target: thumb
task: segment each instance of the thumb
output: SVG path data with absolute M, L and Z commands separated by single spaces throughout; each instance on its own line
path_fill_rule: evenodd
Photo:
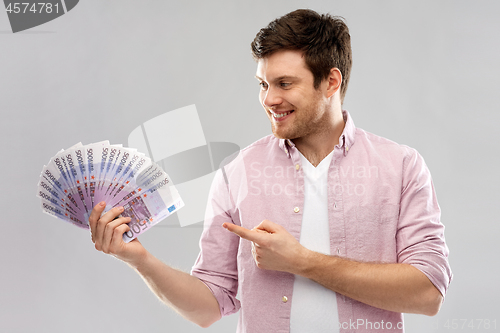
M 279 225 L 271 221 L 266 219 L 267 220 L 264 220 L 257 226 L 253 229 L 264 231 L 268 233 L 275 233 L 279 231 L 282 227 Z

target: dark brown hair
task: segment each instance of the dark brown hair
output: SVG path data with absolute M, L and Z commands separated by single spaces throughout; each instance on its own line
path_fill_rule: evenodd
M 317 89 L 322 81 L 328 77 L 332 68 L 338 68 L 342 75 L 341 97 L 342 103 L 347 89 L 352 63 L 352 56 L 349 32 L 343 18 L 325 14 L 321 15 L 310 9 L 299 9 L 280 17 L 269 23 L 267 27 L 260 30 L 251 44 L 252 54 L 256 61 L 269 56 L 278 50 L 300 50 L 304 52 L 305 62 L 314 77 L 314 88 Z

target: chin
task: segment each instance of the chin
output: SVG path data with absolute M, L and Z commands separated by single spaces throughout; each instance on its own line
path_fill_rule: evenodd
M 272 131 L 274 136 L 279 139 L 287 139 L 292 140 L 297 138 L 298 136 L 289 133 L 285 133 L 278 131 L 277 131 L 273 129 Z

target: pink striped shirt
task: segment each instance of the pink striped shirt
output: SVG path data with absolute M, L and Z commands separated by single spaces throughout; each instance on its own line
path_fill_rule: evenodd
M 345 128 L 334 151 L 328 174 L 328 215 L 330 227 L 330 247 L 332 255 L 365 262 L 402 263 L 410 264 L 424 273 L 444 296 L 452 278 L 444 236 L 444 227 L 440 221 L 440 211 L 429 171 L 420 155 L 413 149 L 356 128 L 349 114 L 344 110 Z M 299 241 L 304 199 L 304 180 L 299 153 L 292 142 L 269 135 L 240 151 L 238 155 L 218 171 L 212 186 L 207 209 L 204 231 L 200 240 L 201 251 L 191 273 L 202 280 L 217 298 L 222 316 L 241 311 L 237 332 L 289 332 L 291 304 L 293 300 L 294 274 L 258 269 L 251 254 L 251 243 L 224 229 L 221 223 L 230 222 L 251 229 L 266 219 L 282 225 Z M 338 294 L 337 301 L 340 332 L 404 332 L 402 314 L 379 309 Z

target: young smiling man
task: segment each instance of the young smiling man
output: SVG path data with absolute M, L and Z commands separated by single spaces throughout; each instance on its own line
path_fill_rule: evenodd
M 272 22 L 258 33 L 252 44 L 252 51 L 257 63 L 257 77 L 261 87 L 259 97 L 271 123 L 273 133 L 242 150 L 239 155 L 219 170 L 211 189 L 203 235 L 200 241 L 201 251 L 190 275 L 173 269 L 152 256 L 137 240 L 125 245 L 120 236 L 128 230 L 128 218 L 113 219 L 121 213 L 118 207 L 100 217 L 105 204 L 101 203 L 94 208 L 89 222 L 96 249 L 116 256 L 137 270 L 158 297 L 188 319 L 206 328 L 222 316 L 241 310 L 237 332 L 338 332 L 403 331 L 402 312 L 434 315 L 438 312 L 451 279 L 440 213 L 429 172 L 419 154 L 414 150 L 356 128 L 349 113 L 342 108 L 351 66 L 350 36 L 343 20 L 309 10 L 297 10 Z
M 259 98 L 270 120 L 274 136 L 281 139 L 291 139 L 302 154 L 315 166 L 333 150 L 338 141 L 344 127 L 344 121 L 341 106 L 340 88 L 342 81 L 342 74 L 338 68 L 332 68 L 327 78 L 321 81 L 317 88 L 314 84 L 314 77 L 305 62 L 303 50 L 280 50 L 258 60 L 257 73 L 256 77 L 259 81 L 261 87 Z

